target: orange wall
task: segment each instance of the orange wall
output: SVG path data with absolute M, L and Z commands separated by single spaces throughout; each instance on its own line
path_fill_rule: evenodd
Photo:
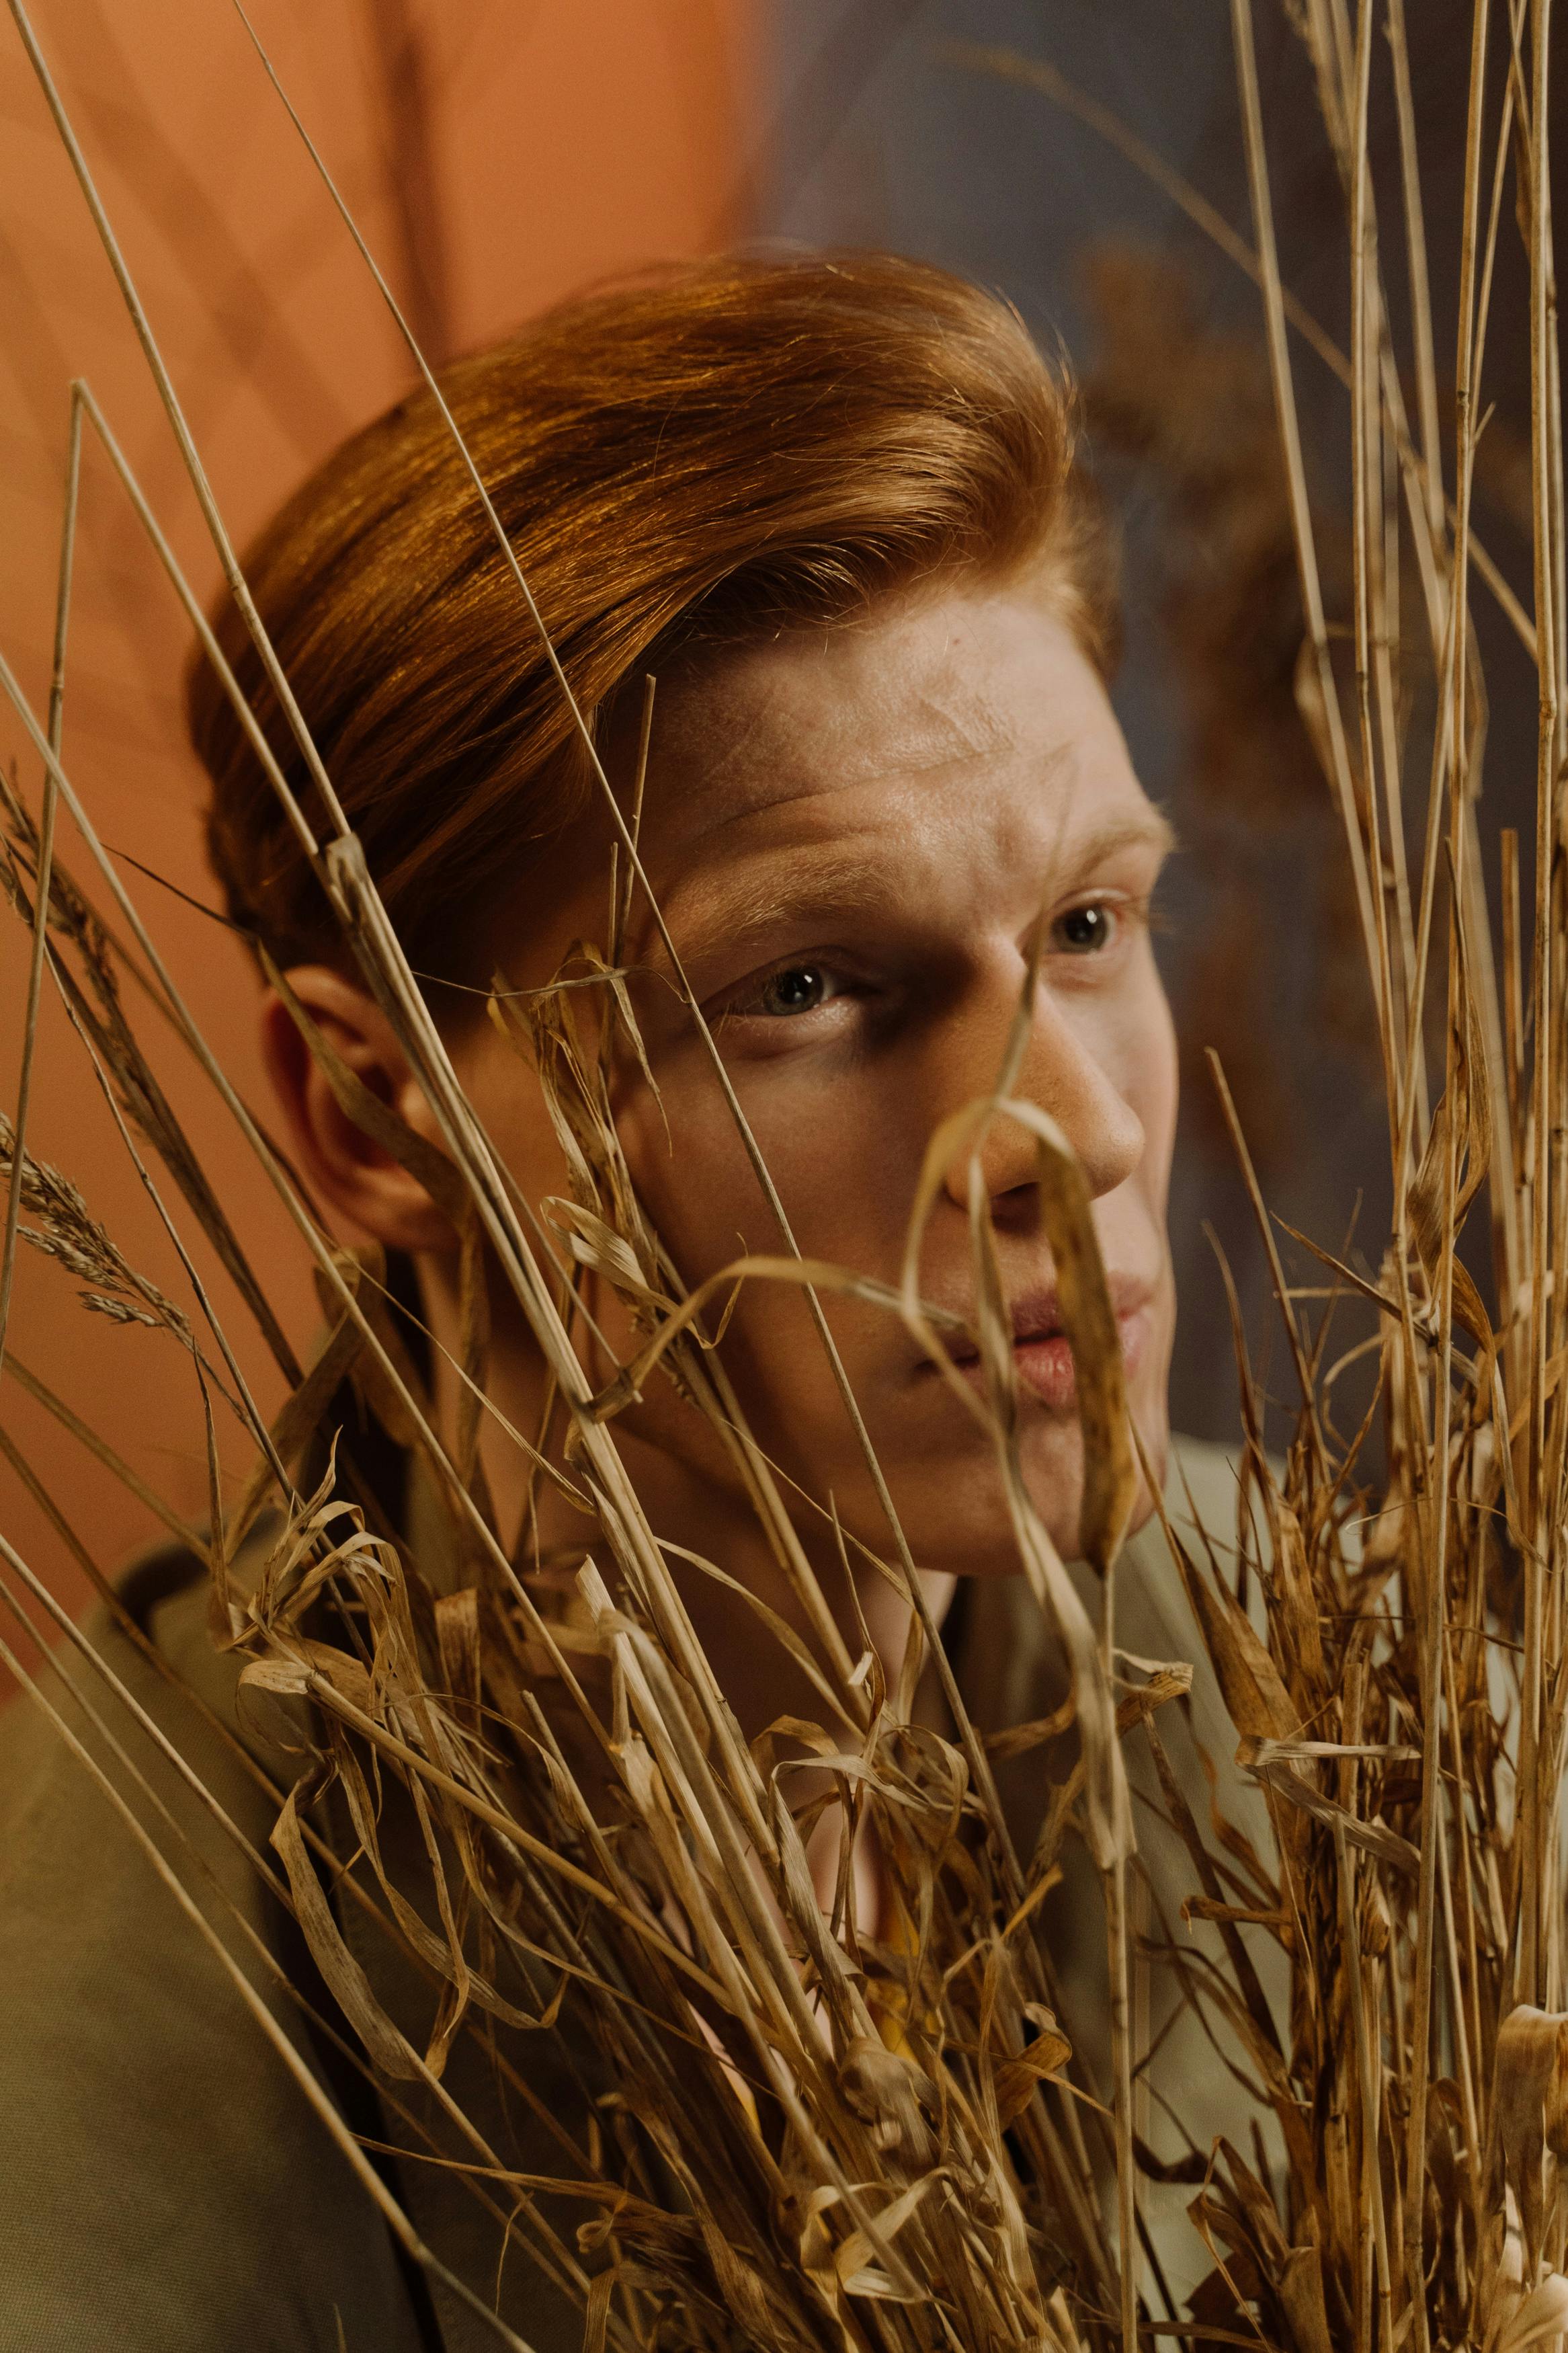
M 750 0 L 252 0 L 254 23 L 401 297 L 436 341 L 454 351 L 484 339 L 584 280 L 635 261 L 720 243 L 742 228 L 751 111 Z M 226 520 L 242 542 L 307 467 L 405 385 L 406 356 L 231 9 L 212 0 L 33 0 L 37 26 L 151 312 Z M 41 706 L 47 688 L 69 380 L 88 378 L 205 598 L 217 570 L 116 290 L 10 22 L 0 32 L 0 648 Z M 200 852 L 200 780 L 181 744 L 177 683 L 188 631 L 99 453 L 85 465 L 65 728 L 65 764 L 103 839 L 190 894 L 211 897 Z M 164 1335 L 112 1327 L 77 1306 L 69 1279 L 23 1251 L 10 1346 L 152 1484 L 189 1514 L 205 1503 L 199 1409 L 188 1360 Z M 30 1141 L 75 1179 L 132 1261 L 188 1302 L 175 1259 L 58 1007 L 41 1024 Z M 249 1098 L 266 1100 L 252 1043 L 254 986 L 240 954 L 217 927 L 126 866 L 123 874 L 224 1066 Z M 314 1317 L 300 1248 L 213 1093 L 174 1050 L 160 1058 L 169 1087 L 297 1338 Z M 96 1560 L 110 1567 L 157 1526 L 144 1506 L 6 1378 L 0 1388 L 1 1423 Z M 67 1546 L 8 1464 L 0 1460 L 0 1529 L 74 1608 L 87 1589 Z M 22 1028 L 26 934 L 0 907 L 0 1103 L 14 1108 Z M 40 772 L 8 710 L 0 712 L 0 748 L 35 808 Z M 246 1334 L 243 1367 L 268 1408 L 280 1396 L 268 1357 Z M 247 1449 L 220 1408 L 230 1469 L 244 1470 Z M 64 826 L 59 854 L 85 872 L 83 844 Z M 231 1330 L 244 1323 L 220 1277 L 214 1294 Z

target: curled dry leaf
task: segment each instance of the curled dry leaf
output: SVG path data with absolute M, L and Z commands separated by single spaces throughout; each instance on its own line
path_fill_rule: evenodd
M 1516 2197 L 1523 2225 L 1526 2263 L 1532 2263 L 1542 2248 L 1547 2201 L 1558 2161 L 1568 2156 L 1568 2013 L 1550 2013 L 1522 2003 L 1510 2011 L 1499 2028 L 1494 2067 L 1495 2128 L 1505 2183 Z

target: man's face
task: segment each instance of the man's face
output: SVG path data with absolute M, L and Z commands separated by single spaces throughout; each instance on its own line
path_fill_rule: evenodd
M 1153 1460 L 1163 1460 L 1173 1302 L 1164 1217 L 1177 1098 L 1173 1031 L 1151 948 L 1148 909 L 1169 837 L 1135 776 L 1100 683 L 1073 640 L 1028 583 L 944 590 L 827 632 L 802 633 L 712 662 L 658 691 L 640 853 L 668 931 L 803 1254 L 896 1283 L 918 1175 L 938 1124 L 994 1087 L 1019 1001 L 1034 925 L 1046 924 L 1035 1019 L 1013 1091 L 1052 1114 L 1082 1160 L 1122 1341 L 1131 1409 Z M 779 1254 L 782 1237 L 645 902 L 634 907 L 625 955 L 658 1099 L 631 1072 L 620 1080 L 617 1125 L 647 1210 L 689 1285 L 745 1252 Z M 923 1568 L 992 1574 L 1017 1567 L 992 1442 L 893 1314 L 825 1293 L 822 1305 L 915 1557 Z M 746 1284 L 725 1331 L 722 1356 L 757 1440 L 784 1472 L 879 1553 L 890 1543 L 862 1450 L 800 1290 L 759 1280 Z M 1002 1275 L 1015 1314 L 1023 1469 L 1058 1546 L 1075 1550 L 1083 1470 L 1072 1375 L 1034 1187 L 1035 1147 L 1017 1124 L 994 1123 L 981 1149 Z M 576 840 L 553 863 L 548 910 L 500 943 L 514 984 L 537 985 L 574 936 L 603 938 L 608 859 Z M 477 1042 L 458 1064 L 518 1180 L 535 1196 L 564 1189 L 536 1099 L 495 1043 Z M 964 1163 L 937 1198 L 920 1258 L 924 1298 L 971 1321 L 975 1295 Z M 656 1376 L 625 1430 L 701 1472 L 710 1457 L 692 1411 Z M 638 1336 L 619 1318 L 627 1356 Z

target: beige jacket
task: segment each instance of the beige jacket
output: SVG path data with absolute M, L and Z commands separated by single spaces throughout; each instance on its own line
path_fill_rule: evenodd
M 0 2353 L 476 2353 L 496 2341 L 468 2312 L 415 2274 L 268 2040 L 79 1761 L 25 1696 L 0 1721 Z M 299 1769 L 237 1705 L 237 1663 L 207 1641 L 204 1571 L 189 1554 L 165 1549 L 132 1568 L 121 1590 L 133 1620 L 186 1688 L 176 1693 L 105 1612 L 90 1627 L 94 1643 L 255 1846 L 265 1852 L 278 1802 L 263 1785 Z M 135 1807 L 359 2133 L 387 2137 L 374 2099 L 310 2034 L 219 1898 L 221 1890 L 297 1984 L 314 1976 L 297 1931 L 237 1848 L 79 1660 L 69 1661 L 69 1683 L 93 1704 L 190 1839 L 201 1871 L 139 1795 Z M 457 2274 L 489 2296 L 538 2353 L 576 2353 L 582 2319 L 438 2166 L 401 2161 L 394 2187 L 426 2242 Z M 1209 1811 L 1194 1736 L 1224 1769 L 1236 1746 L 1157 1525 L 1131 1542 L 1119 1572 L 1119 1640 L 1137 1658 L 1196 1664 L 1190 1716 L 1166 1707 L 1162 1726 L 1201 1822 Z M 956 1664 L 982 1730 L 1032 1718 L 1055 1704 L 1058 1674 L 1050 1642 L 1019 1579 L 973 1588 Z M 1196 2136 L 1247 2134 L 1239 2091 L 1190 2013 L 1176 2018 L 1157 1968 L 1142 1989 L 1148 2027 L 1164 2034 L 1152 2073 L 1146 2137 L 1162 2158 L 1184 2153 L 1158 2103 L 1173 2096 Z M 1107 2082 L 1103 1939 L 1094 1874 L 1071 1866 L 1050 1920 L 1068 2026 L 1091 2069 Z M 487 2063 L 459 2037 L 447 2083 L 519 2169 L 559 2174 L 557 2147 L 527 2112 L 500 2116 Z M 385 2007 L 417 2043 L 430 2022 L 428 1989 L 348 1902 L 341 1924 Z M 1142 1844 L 1157 1912 L 1181 1935 L 1180 1902 L 1194 1883 L 1184 1854 L 1142 1802 L 1153 1793 L 1145 1749 L 1130 1744 Z M 1172 1515 L 1187 1518 L 1184 1479 L 1216 1546 L 1233 1543 L 1237 1496 L 1230 1465 L 1218 1450 L 1180 1443 Z M 515 2050 L 542 2107 L 569 2120 L 582 2112 L 582 2058 L 563 2036 L 536 2035 Z M 1190 2191 L 1152 2189 L 1147 2207 L 1173 2289 L 1184 2293 L 1208 2265 L 1182 2213 Z M 1041 1819 L 1043 1771 L 1037 1752 L 1004 1769 L 1004 1797 L 1026 1855 Z M 100 1734 L 52 1672 L 47 1684 L 80 1736 L 124 1780 Z M 1227 1799 L 1268 1850 L 1259 1800 L 1227 1768 Z M 437 2144 L 463 2154 L 433 2112 Z M 554 2217 L 568 2238 L 580 2213 Z

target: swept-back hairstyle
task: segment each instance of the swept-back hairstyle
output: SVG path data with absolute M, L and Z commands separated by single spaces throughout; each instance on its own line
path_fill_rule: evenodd
M 1007 304 L 942 270 L 887 256 L 811 254 L 685 264 L 563 304 L 508 340 L 449 367 L 439 379 L 583 709 L 601 717 L 627 678 L 804 626 L 833 626 L 923 580 L 1033 566 L 1087 652 L 1104 667 L 1113 624 L 1107 565 L 1075 477 L 1071 395 Z M 413 962 L 428 972 L 468 976 L 483 915 L 531 854 L 581 807 L 587 779 L 558 682 L 435 404 L 422 386 L 349 440 L 298 491 L 248 553 L 245 570 L 267 630 Z M 198 653 L 186 681 L 189 731 L 212 783 L 209 849 L 231 911 L 285 965 L 332 952 L 331 913 L 211 665 Z M 298 796 L 313 806 L 309 776 L 238 612 L 226 601 L 214 621 L 225 654 Z

